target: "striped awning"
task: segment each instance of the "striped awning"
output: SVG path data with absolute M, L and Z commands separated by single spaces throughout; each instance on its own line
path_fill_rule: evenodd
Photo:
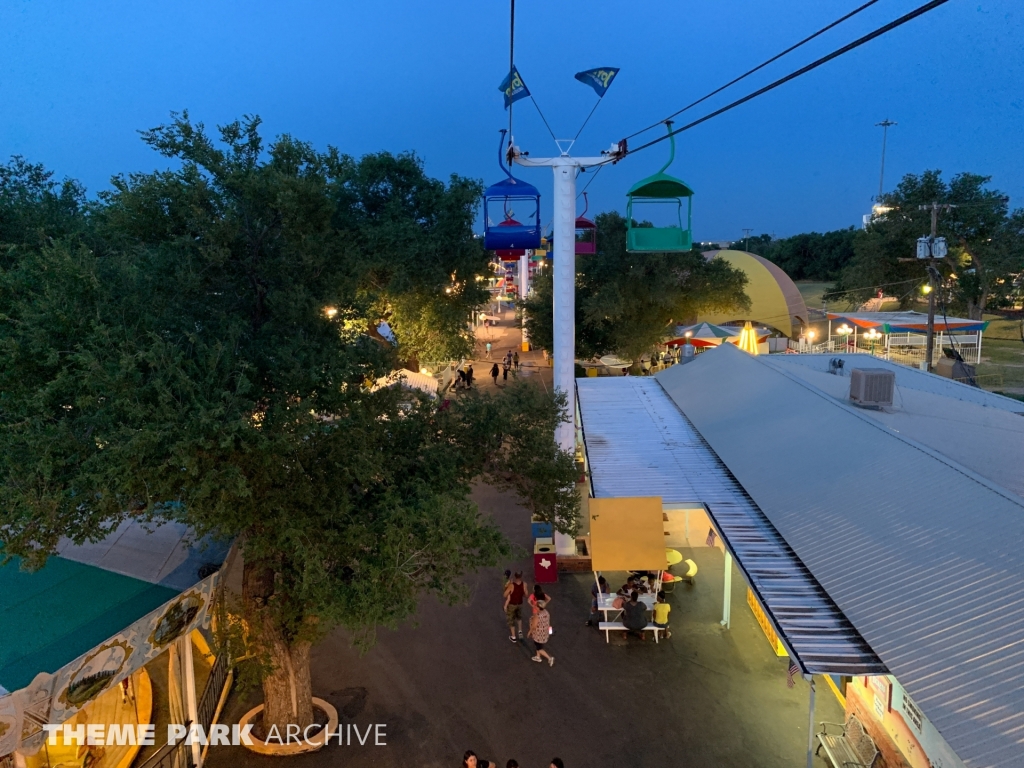
M 844 322 L 862 329 L 876 329 L 885 333 L 925 333 L 927 329 L 927 314 L 918 312 L 908 311 L 900 312 L 826 313 L 829 321 Z M 988 325 L 988 321 L 975 320 L 937 315 L 934 322 L 935 331 L 945 333 L 956 332 L 985 331 Z

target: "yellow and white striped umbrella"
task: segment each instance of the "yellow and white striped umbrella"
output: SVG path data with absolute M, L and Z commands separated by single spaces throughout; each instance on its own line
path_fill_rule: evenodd
M 755 356 L 759 354 L 757 334 L 753 328 L 751 322 L 747 321 L 741 331 L 737 346 L 744 351 Z

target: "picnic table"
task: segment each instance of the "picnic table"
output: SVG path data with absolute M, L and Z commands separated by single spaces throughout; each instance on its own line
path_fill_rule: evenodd
M 622 608 L 614 608 L 614 602 L 618 595 L 601 594 L 598 605 L 599 610 L 603 613 L 605 621 L 609 621 L 609 612 L 616 612 L 615 620 L 622 614 Z M 638 599 L 645 607 L 648 612 L 652 612 L 655 602 L 655 595 L 651 594 L 641 594 Z M 628 598 L 623 598 L 623 602 L 628 602 Z

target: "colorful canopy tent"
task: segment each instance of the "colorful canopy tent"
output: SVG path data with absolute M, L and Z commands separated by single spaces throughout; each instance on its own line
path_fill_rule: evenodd
M 843 322 L 864 329 L 875 329 L 884 333 L 927 333 L 927 314 L 914 311 L 893 312 L 827 313 L 828 321 Z M 988 321 L 975 320 L 937 315 L 934 322 L 935 332 L 954 333 L 983 331 L 987 329 Z
M 721 258 L 744 273 L 747 278 L 746 293 L 751 303 L 750 309 L 702 314 L 698 320 L 716 324 L 748 320 L 775 328 L 793 339 L 808 322 L 808 312 L 803 299 L 795 284 L 783 270 L 773 263 L 755 254 L 733 250 L 705 251 L 705 259 Z
M 618 571 L 639 570 L 662 571 L 668 568 L 665 543 L 662 497 L 625 497 L 621 498 L 593 498 L 589 500 L 590 530 L 592 566 L 595 571 Z
M 737 343 L 742 329 L 735 327 L 714 325 L 710 323 L 703 322 L 688 326 L 679 326 L 675 328 L 673 340 L 665 342 L 667 346 L 682 346 L 688 341 L 696 347 L 706 347 L 717 346 L 724 342 Z M 768 338 L 769 334 L 766 329 L 754 329 L 758 343 L 762 343 Z

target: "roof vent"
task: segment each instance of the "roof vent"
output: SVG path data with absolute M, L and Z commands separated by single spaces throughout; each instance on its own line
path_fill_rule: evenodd
M 850 381 L 850 399 L 853 404 L 863 407 L 872 408 L 880 408 L 886 406 L 892 406 L 895 386 L 895 372 L 881 368 L 856 368 L 851 370 Z

